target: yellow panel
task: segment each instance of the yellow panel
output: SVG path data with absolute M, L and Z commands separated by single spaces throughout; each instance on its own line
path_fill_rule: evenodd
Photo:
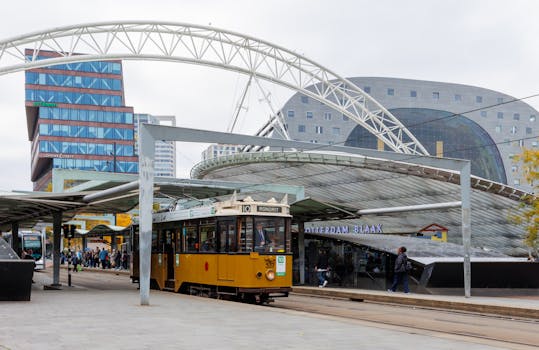
M 437 141 L 436 144 L 436 157 L 443 157 L 443 141 Z
M 377 150 L 380 151 L 384 151 L 385 145 L 383 141 L 379 138 L 377 140 Z

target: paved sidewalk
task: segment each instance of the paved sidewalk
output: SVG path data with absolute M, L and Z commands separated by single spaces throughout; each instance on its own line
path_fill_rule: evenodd
M 101 290 L 88 288 L 68 287 L 58 291 L 43 291 L 43 285 L 51 282 L 49 275 L 36 273 L 31 302 L 0 302 L 0 349 L 145 349 L 272 349 L 416 349 L 420 348 L 441 349 L 465 348 L 469 350 L 494 348 L 485 345 L 457 340 L 447 337 L 413 334 L 383 327 L 372 327 L 363 322 L 253 305 L 155 291 L 151 291 L 151 306 L 139 306 L 139 293 L 131 287 L 124 290 Z

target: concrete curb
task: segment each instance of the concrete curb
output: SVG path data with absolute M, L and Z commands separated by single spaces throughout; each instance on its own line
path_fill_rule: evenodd
M 292 293 L 331 298 L 342 298 L 359 301 L 367 301 L 398 304 L 412 306 L 430 308 L 454 310 L 484 314 L 490 314 L 509 317 L 514 317 L 535 319 L 539 319 L 539 309 L 534 309 L 505 305 L 497 305 L 473 302 L 466 302 L 425 298 L 420 295 L 414 294 L 413 296 L 399 295 L 391 294 L 370 293 L 363 291 L 357 291 L 321 288 L 305 287 L 293 287 Z

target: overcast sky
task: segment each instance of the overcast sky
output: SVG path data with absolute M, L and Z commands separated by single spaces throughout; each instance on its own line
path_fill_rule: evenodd
M 36 1 L 6 1 L 0 14 L 0 40 L 25 33 L 80 23 L 121 20 L 168 21 L 209 25 L 250 35 L 298 52 L 345 77 L 362 76 L 395 77 L 467 84 L 492 89 L 517 97 L 539 93 L 539 1 L 448 0 L 340 1 L 291 0 L 283 1 L 136 0 Z M 246 78 L 238 74 L 205 67 L 174 63 L 124 61 L 124 76 L 126 103 L 140 113 L 175 115 L 179 126 L 226 131 Z M 30 144 L 27 134 L 24 106 L 24 72 L 0 76 L 0 190 L 31 190 L 30 173 Z M 268 118 L 270 111 L 257 89 L 252 89 L 236 132 L 251 133 Z M 186 178 L 191 167 L 200 160 L 200 153 L 208 145 L 178 144 L 178 176 Z M 295 92 L 283 88 L 265 85 L 272 97 L 272 104 L 278 108 Z M 539 108 L 539 99 L 526 100 L 535 108 Z

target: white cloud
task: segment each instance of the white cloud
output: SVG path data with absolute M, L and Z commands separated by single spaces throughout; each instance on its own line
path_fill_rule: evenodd
M 141 1 L 70 1 L 50 0 L 44 1 L 11 2 L 3 7 L 0 24 L 0 39 L 49 28 L 79 23 L 134 19 L 195 23 L 228 29 L 269 41 L 303 54 L 343 76 L 390 76 L 461 83 L 490 88 L 518 97 L 539 93 L 536 78 L 539 74 L 539 47 L 536 43 L 539 25 L 535 17 L 539 3 L 533 0 L 501 1 L 356 1 L 242 1 Z M 234 110 L 236 99 L 247 80 L 237 74 L 198 66 L 150 62 L 125 62 L 126 101 L 138 112 L 157 114 L 175 114 L 181 126 L 225 131 Z M 24 81 L 23 72 L 0 77 L 0 126 L 1 154 L 0 189 L 30 189 L 30 143 L 27 137 L 24 107 Z M 257 100 L 262 96 L 253 88 L 248 100 L 249 111 L 241 116 L 239 133 L 253 132 L 267 117 L 269 109 Z M 186 175 L 191 163 L 199 161 L 203 145 L 183 145 L 179 149 L 179 175 Z M 279 108 L 293 92 L 266 85 L 271 92 L 274 106 Z M 532 106 L 539 106 L 539 100 L 529 100 Z

